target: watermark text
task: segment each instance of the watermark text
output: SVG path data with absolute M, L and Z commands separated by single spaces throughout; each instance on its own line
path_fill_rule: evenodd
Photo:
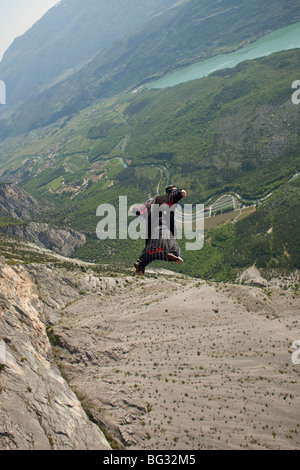
M 152 204 L 150 209 L 143 205 L 139 205 L 128 207 L 127 200 L 127 196 L 119 196 L 119 208 L 111 204 L 103 204 L 99 206 L 96 212 L 96 216 L 102 218 L 97 226 L 96 231 L 97 237 L 101 240 L 125 240 L 129 239 L 133 240 L 155 238 L 150 235 L 159 226 L 171 227 L 173 222 L 176 227 L 176 239 L 183 239 L 187 240 L 186 247 L 186 251 L 202 250 L 204 243 L 204 205 L 198 204 L 194 207 L 188 203 L 183 206 L 177 204 L 176 208 L 166 205 L 160 205 Z M 170 238 L 172 231 L 166 230 L 162 232 L 162 238 Z M 134 219 L 129 223 L 129 217 Z M 149 219 L 149 210 L 151 215 Z
M 295 105 L 299 105 L 300 103 L 300 80 L 296 80 L 298 81 L 294 81 L 291 88 L 296 90 L 292 95 L 292 103 Z

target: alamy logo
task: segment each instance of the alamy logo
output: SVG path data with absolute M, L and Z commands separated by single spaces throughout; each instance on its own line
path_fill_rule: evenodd
M 296 80 L 298 81 L 294 81 L 292 85 L 292 89 L 296 89 L 292 96 L 292 103 L 295 105 L 299 105 L 300 103 L 300 80 Z
M 160 205 L 152 204 L 150 209 L 151 213 L 151 228 L 148 227 L 147 207 L 143 205 L 137 205 L 138 211 L 132 210 L 133 206 L 128 209 L 127 200 L 127 196 L 119 196 L 119 211 L 112 204 L 103 204 L 98 207 L 96 214 L 97 217 L 101 217 L 101 221 L 98 224 L 96 230 L 97 237 L 101 240 L 114 240 L 118 239 L 123 240 L 129 239 L 134 240 L 142 239 L 144 240 L 148 239 L 149 228 L 151 232 L 159 225 L 169 225 L 172 217 L 176 224 L 176 238 L 188 240 L 186 247 L 186 251 L 201 250 L 204 244 L 204 206 L 201 204 L 197 204 L 194 213 L 192 204 L 185 204 L 183 208 L 178 204 L 175 210 L 167 205 Z M 162 237 L 167 239 L 171 232 L 167 230 L 162 232 Z M 135 219 L 128 223 L 128 217 L 135 217 Z
M 6 103 L 6 87 L 5 82 L 0 80 L 0 105 L 5 105 Z

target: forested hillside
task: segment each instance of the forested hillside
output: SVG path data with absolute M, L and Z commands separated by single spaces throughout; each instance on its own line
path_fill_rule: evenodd
M 87 181 L 91 191 L 117 179 L 124 185 L 132 187 L 138 186 L 151 193 L 156 187 L 160 172 L 154 167 L 166 167 L 173 180 L 188 188 L 192 203 L 206 202 L 212 196 L 233 190 L 247 199 L 257 199 L 263 197 L 289 180 L 299 169 L 300 147 L 300 107 L 294 105 L 291 100 L 292 93 L 291 84 L 296 78 L 300 63 L 300 52 L 295 50 L 275 54 L 267 58 L 242 63 L 234 69 L 229 69 L 216 73 L 205 79 L 198 80 L 160 91 L 145 89 L 136 94 L 123 94 L 85 110 L 72 119 L 59 120 L 56 124 L 16 138 L 9 138 L 2 143 L 0 151 L 0 168 L 6 178 L 15 178 L 23 183 L 29 191 L 36 195 L 48 194 L 50 187 L 55 194 L 64 194 Z M 124 169 L 118 158 L 124 158 L 130 162 L 129 168 Z M 96 183 L 92 175 L 93 171 L 97 174 L 106 174 Z M 26 164 L 20 172 L 19 167 L 26 156 Z

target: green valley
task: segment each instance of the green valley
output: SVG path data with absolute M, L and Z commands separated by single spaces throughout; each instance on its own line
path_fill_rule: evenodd
M 142 87 L 133 92 L 121 93 L 106 100 L 101 100 L 70 118 L 61 118 L 54 124 L 6 139 L 1 143 L 0 156 L 1 180 L 17 182 L 35 197 L 46 199 L 55 204 L 55 209 L 47 215 L 46 222 L 83 231 L 88 237 L 88 243 L 74 255 L 90 261 L 115 263 L 129 267 L 142 248 L 143 242 L 109 240 L 105 242 L 98 240 L 95 233 L 97 223 L 96 210 L 99 204 L 112 202 L 117 208 L 119 195 L 127 195 L 129 204 L 145 200 L 147 196 L 163 190 L 168 181 L 173 181 L 188 190 L 187 204 L 205 203 L 226 193 L 237 193 L 246 199 L 259 199 L 273 192 L 272 197 L 241 221 L 206 230 L 206 242 L 201 252 L 184 252 L 187 263 L 179 268 L 185 273 L 207 278 L 233 279 L 241 269 L 254 263 L 270 269 L 300 267 L 297 252 L 291 248 L 295 235 L 295 230 L 284 231 L 279 227 L 298 224 L 299 194 L 299 180 L 289 181 L 299 171 L 300 159 L 300 108 L 291 103 L 291 84 L 296 77 L 295 70 L 299 70 L 300 51 L 294 50 L 275 54 L 267 58 L 242 63 L 235 68 L 214 73 L 210 77 L 163 90 L 148 90 Z M 268 225 L 259 237 L 262 221 Z M 285 211 L 276 211 L 283 204 Z

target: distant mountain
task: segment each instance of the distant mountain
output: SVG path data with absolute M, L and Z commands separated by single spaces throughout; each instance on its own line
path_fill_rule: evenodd
M 173 5 L 177 0 L 63 0 L 51 9 L 28 31 L 22 36 L 16 39 L 6 52 L 0 65 L 0 78 L 6 82 L 7 88 L 7 104 L 12 105 L 25 101 L 55 80 L 70 69 L 81 65 L 109 46 L 124 34 L 137 28 L 146 20 Z
M 0 138 L 12 133 L 16 135 L 51 123 L 64 116 L 71 115 L 88 106 L 96 100 L 106 97 L 158 77 L 172 70 L 219 53 L 225 53 L 239 48 L 267 33 L 300 20 L 300 4 L 289 0 L 266 0 L 262 2 L 258 0 L 247 1 L 243 0 L 188 0 L 143 24 L 139 29 L 126 35 L 100 53 L 78 72 L 33 97 L 21 107 L 13 117 L 12 123 L 1 121 Z M 54 60 L 50 58 L 48 63 L 53 64 Z M 61 41 L 60 46 L 67 50 Z M 78 35 L 74 33 L 74 42 Z

